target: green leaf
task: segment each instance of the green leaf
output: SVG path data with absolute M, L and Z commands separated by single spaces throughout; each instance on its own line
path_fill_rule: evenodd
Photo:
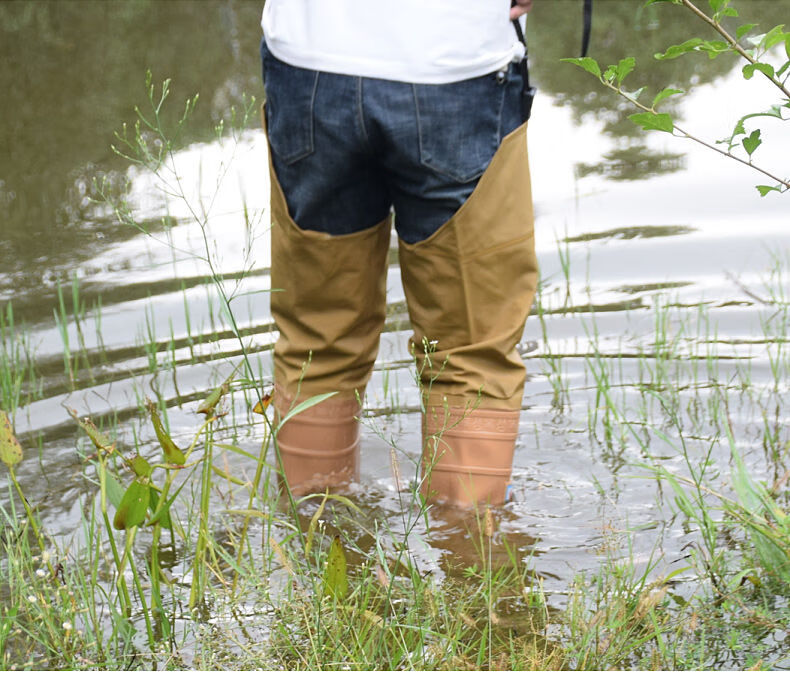
M 570 63 L 580 67 L 592 74 L 601 79 L 602 75 L 600 67 L 595 59 L 588 57 L 584 57 L 580 58 L 564 58 L 559 60 L 562 62 Z
M 0 460 L 10 468 L 12 466 L 20 462 L 23 458 L 23 451 L 20 444 L 14 435 L 12 427 L 8 416 L 5 411 L 0 410 Z
M 620 61 L 616 69 L 616 73 L 618 85 L 621 85 L 626 76 L 631 72 L 632 72 L 635 66 L 635 57 L 628 57 L 621 60 Z
M 656 53 L 653 57 L 659 60 L 668 59 L 673 59 L 691 51 L 693 51 L 705 41 L 699 38 L 693 38 L 678 45 L 674 45 L 670 47 L 663 53 Z
M 761 133 L 760 129 L 756 129 L 747 137 L 743 139 L 742 144 L 744 148 L 750 157 L 762 143 L 762 141 L 760 137 Z
M 769 64 L 759 62 L 754 64 L 748 64 L 744 66 L 742 71 L 745 79 L 751 79 L 755 71 L 759 71 L 771 78 L 775 76 L 774 68 Z
M 131 467 L 138 478 L 150 478 L 153 469 L 146 459 L 138 454 L 130 462 Z
M 149 486 L 149 490 L 150 494 L 149 499 L 149 507 L 154 515 L 148 523 L 149 526 L 159 522 L 164 529 L 171 529 L 171 522 L 169 508 L 172 501 L 166 502 L 158 512 L 157 507 L 159 503 L 160 492 L 152 486 Z
M 738 27 L 736 30 L 736 40 L 739 41 L 750 31 L 758 25 L 755 23 L 749 23 Z
M 684 91 L 682 90 L 670 88 L 666 88 L 657 94 L 652 103 L 652 108 L 655 109 L 658 104 L 665 99 L 671 96 L 684 93 Z
M 760 44 L 760 46 L 766 50 L 786 40 L 789 35 L 783 31 L 784 25 L 782 24 L 771 29 L 763 38 Z
M 153 402 L 147 399 L 146 403 L 155 431 L 158 440 L 162 449 L 166 462 L 176 465 L 183 465 L 186 460 L 184 454 L 181 450 L 172 440 L 163 425 Z
M 761 185 L 757 185 L 756 188 L 760 193 L 761 197 L 765 197 L 769 193 L 774 191 L 782 193 L 780 185 L 775 186 Z
M 634 123 L 640 126 L 645 130 L 657 130 L 672 133 L 674 129 L 672 118 L 669 114 L 663 113 L 654 114 L 654 113 L 644 112 L 646 113 L 638 113 L 628 116 Z
M 149 485 L 142 483 L 139 479 L 135 479 L 125 492 L 114 518 L 113 525 L 117 530 L 123 530 L 139 525 L 144 521 L 149 505 L 150 500 Z
M 339 535 L 336 535 L 331 544 L 324 574 L 324 595 L 330 595 L 336 599 L 342 599 L 348 591 L 347 562 L 343 546 Z
M 111 505 L 117 510 L 120 506 L 124 493 L 123 488 L 114 475 L 106 474 L 106 493 Z

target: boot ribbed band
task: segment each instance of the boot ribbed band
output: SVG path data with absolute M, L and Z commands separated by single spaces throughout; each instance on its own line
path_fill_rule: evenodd
M 326 488 L 356 478 L 358 470 L 360 433 L 358 419 L 361 409 L 356 397 L 342 397 L 336 395 L 302 411 L 285 422 L 277 435 L 277 440 L 284 479 L 296 496 Z M 282 420 L 298 401 L 276 385 L 274 397 L 276 420 Z M 301 402 L 308 398 L 299 397 Z
M 467 409 L 447 407 L 431 407 L 423 417 L 423 433 L 425 445 L 423 451 L 423 493 L 430 499 L 466 507 L 482 503 L 497 505 L 504 502 L 511 471 L 519 420 L 520 411 Z

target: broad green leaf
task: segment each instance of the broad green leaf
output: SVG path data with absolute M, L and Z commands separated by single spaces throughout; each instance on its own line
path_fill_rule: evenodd
M 592 74 L 601 79 L 602 75 L 600 67 L 597 61 L 590 57 L 584 57 L 580 58 L 564 58 L 559 60 L 562 62 L 570 63 L 580 67 Z
M 774 69 L 770 64 L 763 63 L 757 62 L 759 63 L 745 65 L 742 70 L 744 78 L 748 80 L 752 78 L 755 71 L 760 71 L 768 77 L 774 77 L 775 74 Z
M 656 114 L 646 112 L 644 113 L 638 113 L 628 116 L 634 123 L 640 126 L 645 130 L 657 130 L 672 133 L 674 129 L 672 118 L 669 114 L 663 113 Z
M 156 435 L 161 447 L 166 461 L 175 465 L 183 465 L 186 460 L 184 454 L 178 446 L 174 443 L 164 427 L 154 404 L 151 400 L 146 400 L 146 404 L 155 430 Z
M 713 41 L 704 41 L 702 45 L 700 45 L 699 50 L 707 52 L 710 59 L 714 59 L 722 53 L 730 51 L 730 46 L 727 42 L 715 40 Z
M 776 26 L 767 33 L 766 33 L 761 42 L 760 46 L 767 50 L 776 45 L 785 41 L 789 35 L 783 32 L 784 24 Z
M 324 574 L 324 595 L 330 595 L 336 599 L 341 599 L 348 593 L 347 562 L 343 546 L 339 535 L 336 535 L 331 544 Z
M 117 510 L 120 506 L 124 494 L 124 490 L 122 486 L 114 476 L 109 473 L 105 475 L 106 479 L 106 493 L 111 505 Z
M 160 492 L 154 487 L 149 485 L 149 507 L 154 515 L 148 523 L 149 526 L 159 522 L 163 528 L 168 529 L 171 527 L 171 522 L 169 508 L 171 502 L 166 502 L 158 512 L 157 507 L 159 503 Z
M 719 12 L 728 2 L 728 0 L 709 0 L 710 9 L 714 12 Z
M 153 469 L 146 459 L 138 454 L 130 462 L 132 469 L 138 478 L 150 478 Z
M 277 427 L 277 431 L 291 418 L 306 410 L 335 395 L 337 391 L 331 392 L 311 397 L 292 408 L 280 421 Z
M 10 468 L 12 466 L 20 462 L 23 458 L 23 452 L 20 444 L 14 435 L 12 427 L 8 416 L 5 411 L 0 410 L 0 460 Z
M 769 193 L 774 191 L 781 192 L 781 187 L 779 186 L 757 185 L 756 188 L 759 192 L 762 197 L 765 197 Z
M 655 109 L 658 104 L 665 99 L 672 96 L 679 94 L 683 94 L 685 92 L 682 90 L 670 88 L 665 88 L 660 92 L 656 95 L 652 103 L 652 108 Z
M 755 23 L 748 23 L 740 26 L 736 29 L 736 40 L 739 41 L 750 31 L 758 25 Z
M 135 479 L 125 492 L 114 518 L 113 525 L 117 530 L 124 530 L 142 524 L 149 507 L 150 500 L 149 485 L 143 484 L 140 480 Z
M 756 129 L 747 137 L 743 139 L 742 144 L 747 153 L 751 156 L 762 143 L 762 141 L 760 137 L 761 133 L 760 129 Z
M 617 76 L 618 86 L 621 85 L 626 76 L 631 72 L 632 72 L 635 66 L 635 57 L 628 57 L 621 60 L 618 65 L 616 71 Z
M 653 57 L 659 60 L 668 59 L 673 59 L 691 51 L 693 51 L 704 42 L 701 38 L 693 38 L 680 44 L 671 46 L 663 53 L 656 53 Z

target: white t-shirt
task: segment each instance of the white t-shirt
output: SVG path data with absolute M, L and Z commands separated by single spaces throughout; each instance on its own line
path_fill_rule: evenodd
M 511 60 L 520 58 L 524 51 L 509 20 L 510 0 L 266 0 L 262 18 L 262 26 L 267 46 L 275 57 L 294 66 L 344 74 L 426 84 L 440 84 L 471 78 L 504 68 Z

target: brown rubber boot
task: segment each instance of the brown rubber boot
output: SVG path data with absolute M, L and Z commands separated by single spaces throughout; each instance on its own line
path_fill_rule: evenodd
M 337 486 L 356 479 L 358 474 L 360 439 L 359 424 L 360 406 L 357 400 L 334 396 L 306 409 L 287 421 L 278 432 L 277 437 L 283 477 L 294 495 L 299 496 Z M 280 389 L 276 388 L 274 398 L 276 415 L 275 424 L 283 419 L 296 403 Z
M 472 507 L 478 505 L 501 505 L 506 499 L 518 429 L 520 411 L 482 409 L 472 410 L 432 407 L 423 418 L 423 435 L 425 442 L 422 459 L 423 473 L 422 493 L 428 500 L 463 507 Z

